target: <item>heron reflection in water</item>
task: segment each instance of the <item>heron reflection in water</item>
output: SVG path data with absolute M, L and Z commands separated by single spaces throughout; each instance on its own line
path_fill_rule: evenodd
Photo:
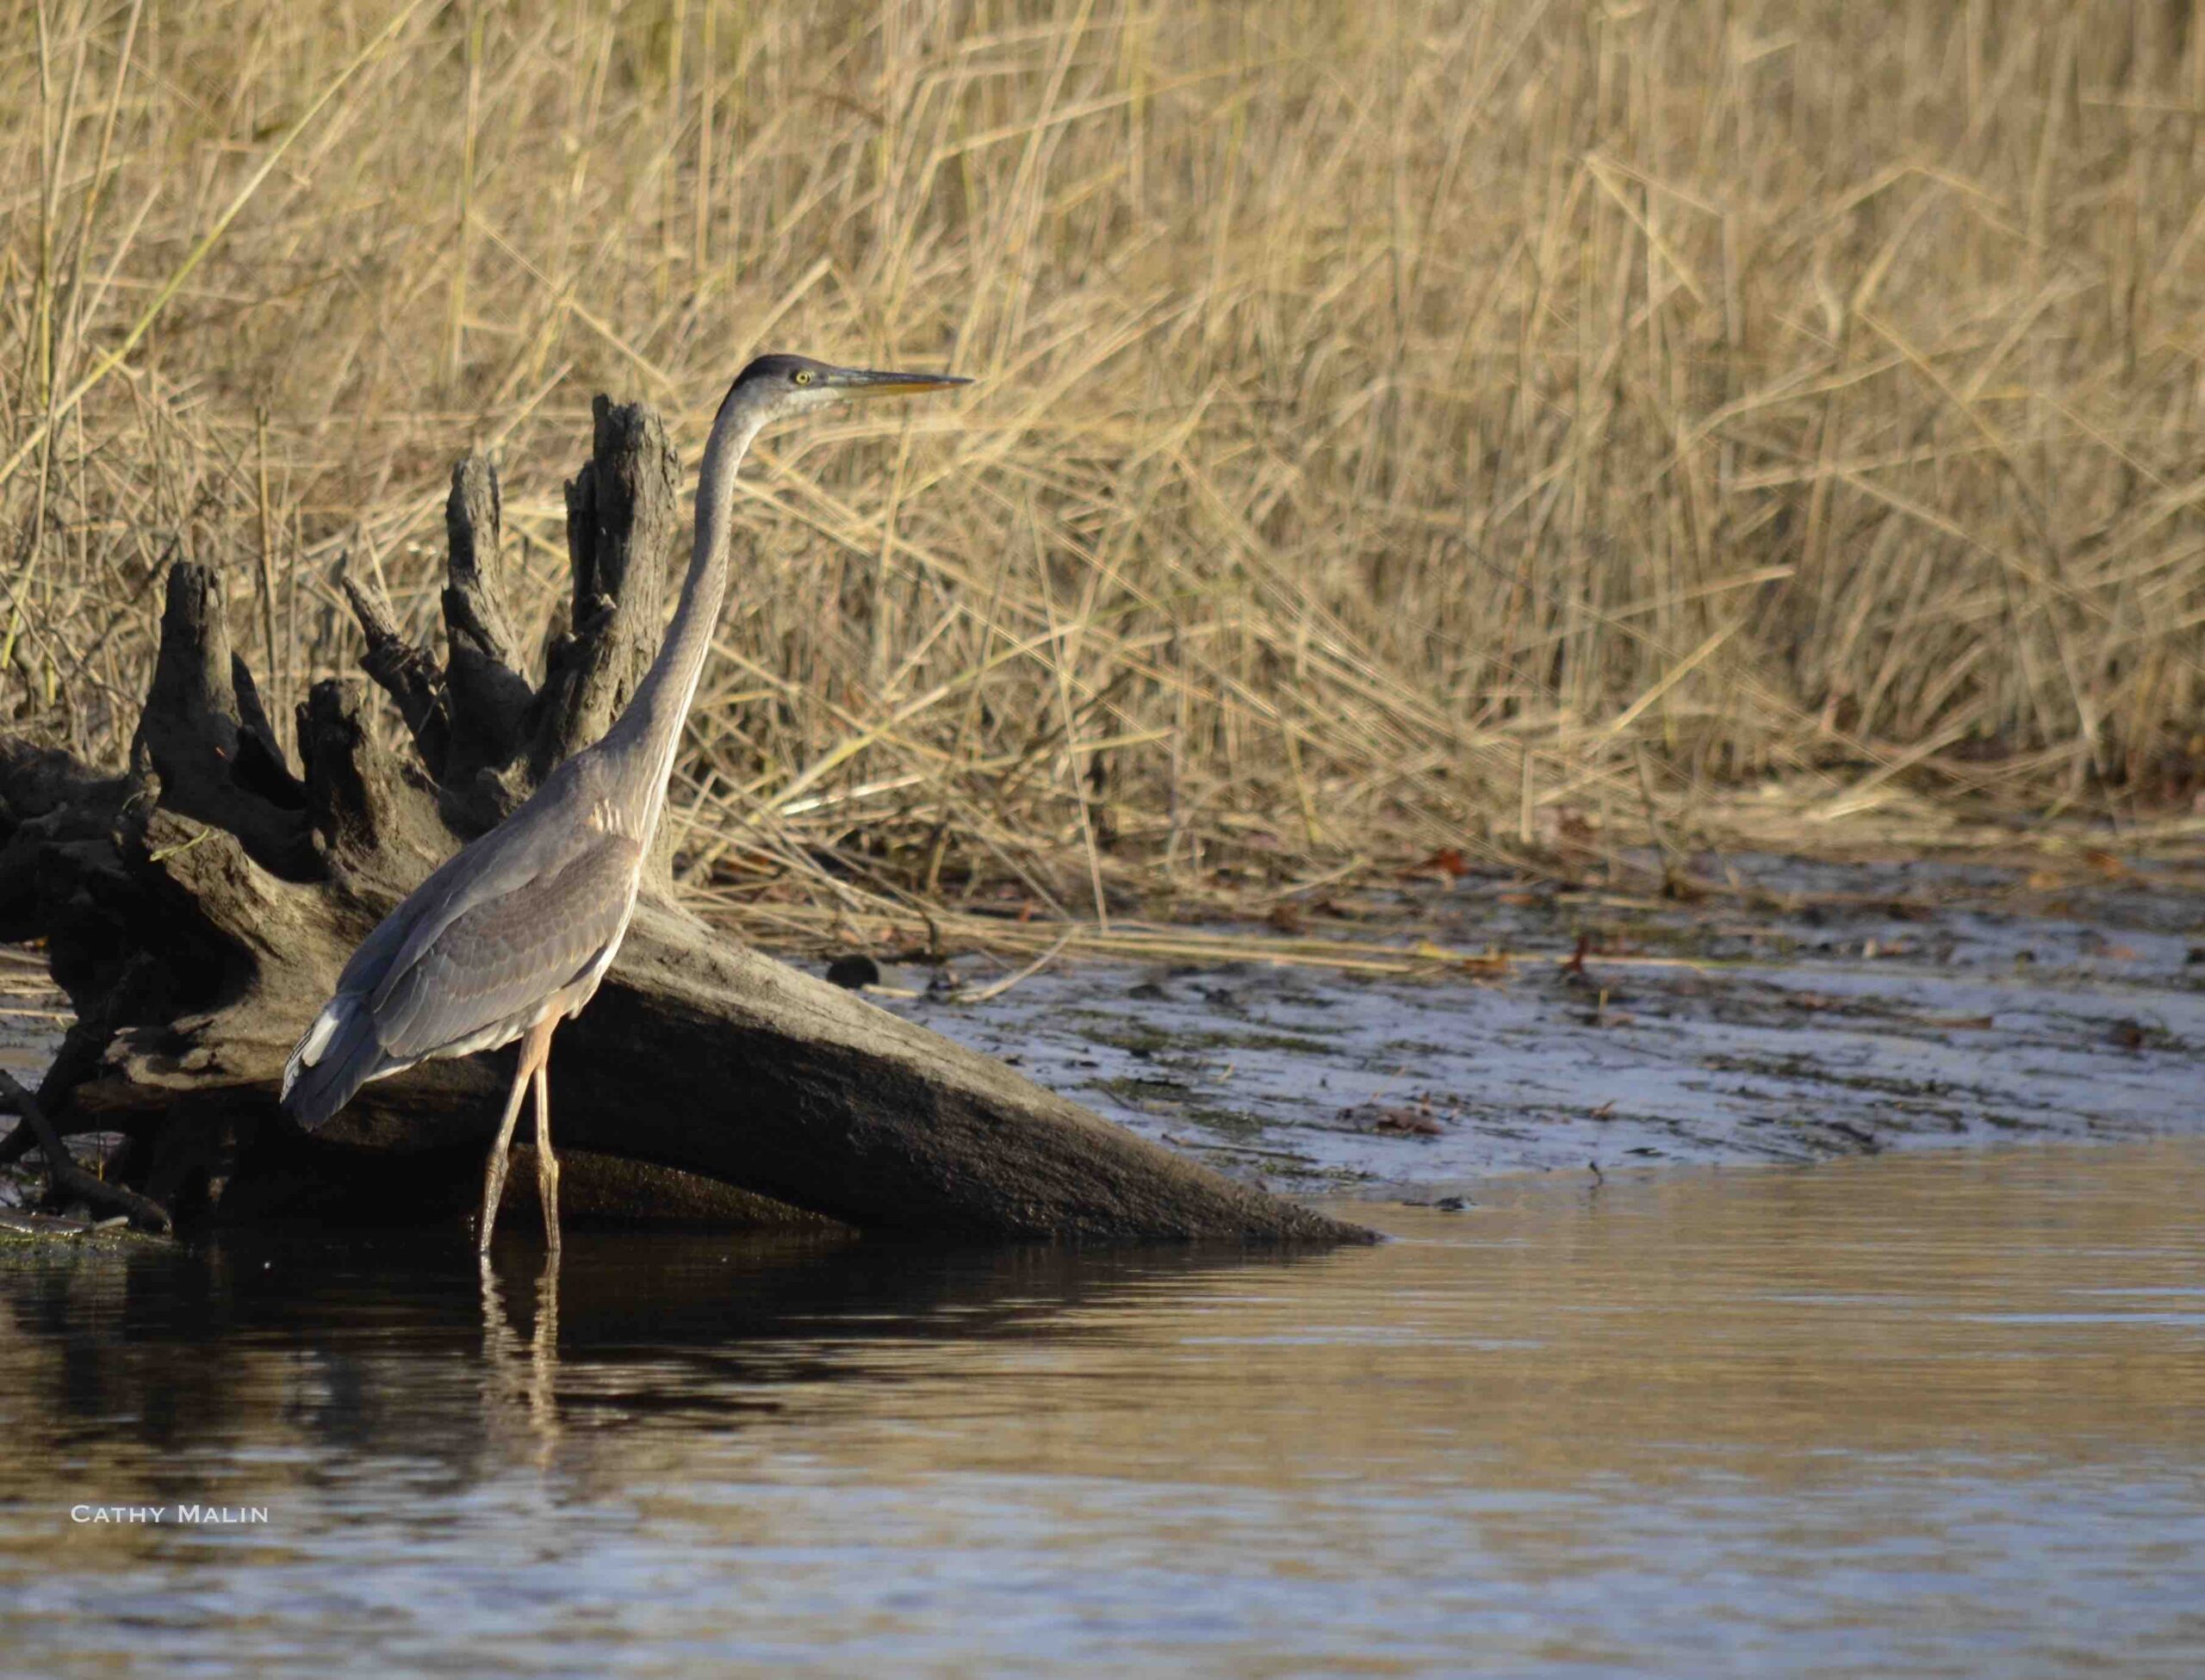
M 514 1078 L 485 1173 L 479 1248 L 488 1249 L 521 1103 L 533 1084 L 539 1186 L 549 1249 L 558 1252 L 557 1164 L 550 1143 L 546 1059 L 556 1025 L 586 1007 L 618 952 L 630 921 L 680 741 L 724 594 L 736 471 L 749 445 L 766 426 L 844 400 L 935 391 L 970 382 L 950 375 L 855 369 L 777 353 L 755 359 L 734 381 L 717 415 L 699 472 L 693 550 L 680 600 L 659 653 L 622 715 L 601 739 L 556 766 L 524 804 L 435 871 L 363 940 L 288 1061 L 282 1090 L 285 1108 L 308 1131 L 326 1124 L 363 1084 L 432 1058 L 456 1057 L 520 1041 Z

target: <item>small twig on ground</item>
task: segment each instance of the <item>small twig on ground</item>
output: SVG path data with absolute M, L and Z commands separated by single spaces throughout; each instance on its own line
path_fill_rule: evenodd
M 83 1169 L 65 1148 L 34 1096 L 4 1069 L 0 1069 L 0 1100 L 16 1111 L 34 1136 L 47 1161 L 50 1197 L 58 1201 L 65 1196 L 83 1200 L 94 1210 L 121 1213 L 142 1228 L 166 1234 L 173 1229 L 169 1213 L 158 1203 L 122 1186 L 109 1182 Z
M 972 1003 L 984 1003 L 1002 995 L 1047 965 L 1065 949 L 1079 930 L 1076 928 L 1066 932 L 1034 960 L 1006 978 L 964 996 L 961 1001 Z
M 1262 1148 L 1248 1145 L 1208 1142 L 1189 1138 L 1166 1131 L 1161 1134 L 1165 1141 L 1177 1147 L 1251 1156 L 1314 1164 L 1314 1157 L 1297 1151 Z

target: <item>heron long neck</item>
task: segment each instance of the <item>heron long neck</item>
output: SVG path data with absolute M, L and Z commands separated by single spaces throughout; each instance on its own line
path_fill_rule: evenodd
M 627 808 L 643 807 L 647 814 L 639 839 L 646 844 L 655 832 L 680 735 L 706 660 L 725 593 L 736 469 L 764 419 L 755 409 L 730 400 L 717 418 L 699 468 L 693 552 L 677 607 L 659 653 L 603 743 L 634 796 Z

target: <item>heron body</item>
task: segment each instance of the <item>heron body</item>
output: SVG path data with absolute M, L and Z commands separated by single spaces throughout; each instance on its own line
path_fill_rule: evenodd
M 525 803 L 432 872 L 361 944 L 287 1063 L 282 1091 L 285 1109 L 308 1131 L 326 1124 L 363 1084 L 429 1060 L 520 1043 L 523 1050 L 487 1171 L 478 1242 L 488 1250 L 521 1100 L 534 1087 L 537 1157 L 548 1242 L 557 1249 L 556 1161 L 550 1146 L 546 1060 L 553 1029 L 587 1006 L 618 952 L 633 914 L 645 860 L 662 813 L 674 755 L 724 595 L 736 471 L 755 435 L 773 421 L 848 398 L 941 388 L 966 381 L 945 376 L 841 369 L 794 356 L 764 356 L 742 370 L 720 407 L 699 470 L 693 550 L 678 605 L 659 654 L 621 716 L 601 739 L 556 767 Z
M 586 772 L 550 779 L 521 812 L 533 820 L 522 829 L 504 823 L 439 869 L 363 943 L 348 964 L 332 996 L 295 1051 L 287 1069 L 285 1098 L 293 1117 L 311 1131 L 334 1115 L 361 1085 L 432 1057 L 461 1056 L 511 1043 L 545 1018 L 569 1016 L 587 1003 L 617 950 L 633 910 L 643 849 L 606 822 L 605 803 L 584 791 L 588 767 L 578 758 L 560 768 Z

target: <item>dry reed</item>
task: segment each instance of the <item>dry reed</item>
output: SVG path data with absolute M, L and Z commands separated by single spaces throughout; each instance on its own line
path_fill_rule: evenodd
M 0 70 L 0 722 L 116 759 L 146 683 L 163 564 L 186 554 L 225 569 L 243 648 L 279 706 L 355 654 L 333 569 L 343 554 L 432 634 L 444 469 L 469 446 L 502 461 L 516 591 L 544 623 L 563 575 L 559 502 L 597 388 L 660 403 L 693 450 L 729 375 L 757 349 L 953 367 L 983 381 L 965 402 L 813 426 L 767 442 L 745 507 L 752 534 L 671 803 L 689 879 L 728 904 L 777 896 L 848 910 L 1009 896 L 1048 917 L 1118 915 L 1430 857 L 1592 847 L 1664 808 L 1682 846 L 1724 790 L 1782 784 L 1788 809 L 1829 819 L 1906 801 L 2127 823 L 2183 816 L 2205 773 L 2205 478 L 2199 451 L 2205 259 L 2205 21 L 2180 3 L 1674 0 L 1669 3 L 1098 0 L 633 5 L 16 0 Z

